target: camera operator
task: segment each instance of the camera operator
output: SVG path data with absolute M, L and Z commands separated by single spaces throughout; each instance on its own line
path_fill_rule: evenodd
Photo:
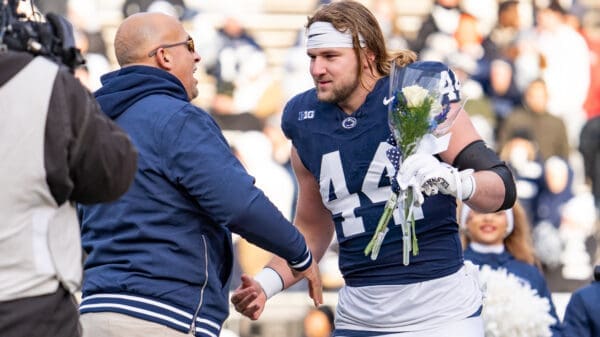
M 8 337 L 27 336 L 71 337 L 80 335 L 78 309 L 73 294 L 80 285 L 82 260 L 78 219 L 73 203 L 97 203 L 115 200 L 128 189 L 136 169 L 137 153 L 127 135 L 104 115 L 93 97 L 72 74 L 73 67 L 78 63 L 75 49 L 71 46 L 72 36 L 68 22 L 56 16 L 50 17 L 47 23 L 27 21 L 20 18 L 16 8 L 23 1 L 1 0 L 0 5 L 0 335 Z M 55 32 L 54 36 L 48 36 L 47 32 Z

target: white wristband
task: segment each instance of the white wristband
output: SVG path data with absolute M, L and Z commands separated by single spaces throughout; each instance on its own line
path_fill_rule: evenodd
M 462 201 L 466 201 L 470 199 L 473 195 L 475 193 L 476 187 L 476 182 L 474 177 L 472 173 L 462 177 L 461 176 L 462 193 L 461 197 Z
M 284 286 L 283 281 L 281 277 L 274 269 L 268 267 L 264 267 L 259 273 L 254 276 L 254 280 L 259 283 L 265 294 L 268 299 L 275 295 L 283 290 Z

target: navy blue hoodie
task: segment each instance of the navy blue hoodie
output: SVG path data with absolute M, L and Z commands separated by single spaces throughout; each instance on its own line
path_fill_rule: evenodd
M 236 232 L 251 242 L 284 258 L 291 264 L 309 266 L 311 258 L 303 237 L 284 217 L 254 184 L 254 180 L 233 155 L 219 128 L 208 114 L 189 102 L 184 88 L 177 78 L 160 69 L 144 66 L 129 66 L 102 77 L 103 87 L 95 93 L 102 109 L 128 133 L 138 150 L 138 169 L 133 183 L 127 193 L 113 203 L 79 207 L 82 224 L 82 244 L 88 255 L 84 267 L 83 299 L 79 312 L 118 312 L 166 325 L 183 332 L 194 331 L 196 336 L 218 336 L 223 322 L 228 315 L 228 291 L 233 260 L 231 232 Z

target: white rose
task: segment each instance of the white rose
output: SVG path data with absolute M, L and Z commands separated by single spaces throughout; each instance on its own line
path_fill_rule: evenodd
M 429 92 L 428 90 L 418 85 L 411 85 L 413 86 L 403 87 L 402 92 L 407 102 L 407 107 L 411 108 L 413 107 L 417 107 L 422 105 L 426 97 L 428 96 Z

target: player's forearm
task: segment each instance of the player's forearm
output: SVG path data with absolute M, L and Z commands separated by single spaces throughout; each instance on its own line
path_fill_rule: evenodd
M 268 299 L 269 298 L 285 289 L 289 288 L 303 278 L 304 276 L 298 273 L 293 273 L 286 261 L 278 256 L 274 256 L 261 272 L 255 276 L 256 281 L 260 284 Z M 317 221 L 314 217 L 314 213 L 308 216 L 313 222 L 308 223 L 303 220 L 302 212 L 298 212 L 296 219 L 296 224 L 306 240 L 308 246 L 312 253 L 315 263 L 318 263 L 325 253 L 331 241 L 333 232 L 333 225 L 329 217 L 326 218 L 328 222 Z
M 501 178 L 495 173 L 491 171 L 481 171 L 473 173 L 476 183 L 476 188 L 471 198 L 466 203 L 472 208 L 479 212 L 495 212 L 500 208 L 504 201 L 506 192 L 504 184 Z
M 299 229 L 302 232 L 306 239 L 307 244 L 313 255 L 313 259 L 317 262 L 321 260 L 327 249 L 331 241 L 331 235 L 320 235 L 317 233 L 309 233 L 311 231 Z M 266 268 L 271 268 L 279 275 L 283 283 L 283 289 L 287 289 L 303 278 L 299 275 L 294 275 L 285 260 L 275 255 L 267 265 Z
M 295 276 L 292 272 L 285 260 L 284 260 L 279 257 L 275 256 L 271 260 L 267 265 L 266 268 L 270 268 L 274 270 L 278 274 L 281 279 L 283 286 L 282 290 L 290 287 L 299 281 L 303 277 L 299 275 Z

